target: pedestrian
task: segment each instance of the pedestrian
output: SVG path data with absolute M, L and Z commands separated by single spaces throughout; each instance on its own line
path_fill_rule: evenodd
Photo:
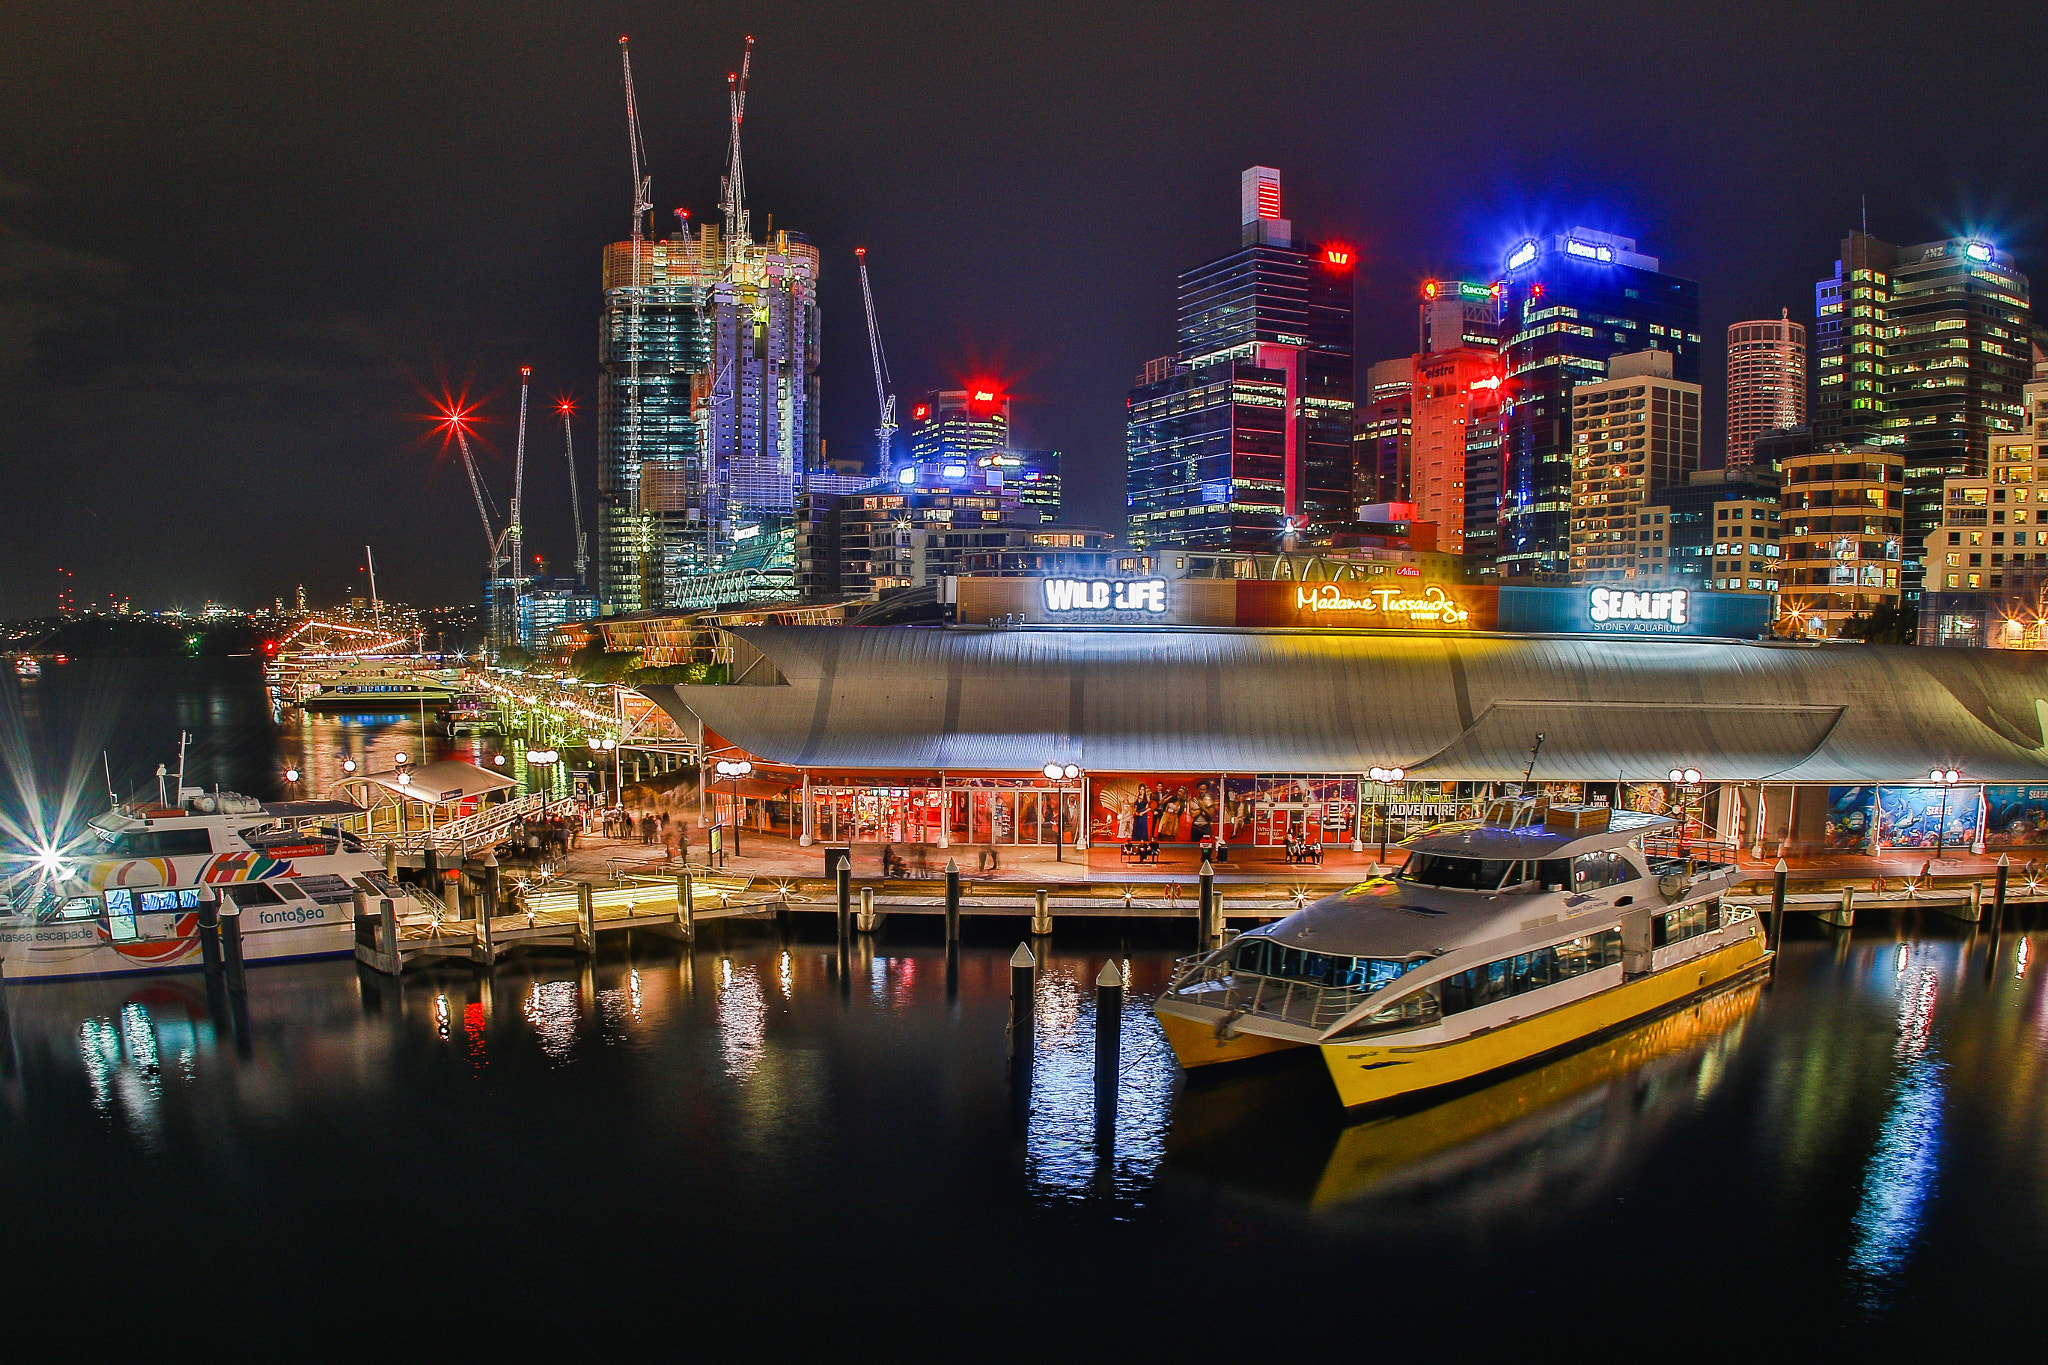
M 677 837 L 675 831 L 664 827 L 662 834 L 663 844 L 668 861 L 674 861 L 677 856 Z
M 988 848 L 988 868 L 991 875 L 999 873 L 1000 866 L 998 850 L 995 844 L 991 843 Z
M 687 823 L 678 821 L 678 855 L 683 864 L 687 866 L 689 859 L 690 829 Z

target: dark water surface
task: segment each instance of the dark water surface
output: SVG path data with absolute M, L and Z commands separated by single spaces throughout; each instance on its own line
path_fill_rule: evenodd
M 0 1058 L 0 1231 L 13 1336 L 77 1353 L 585 1357 L 1103 1358 L 1434 1359 L 1789 1353 L 1888 1357 L 2027 1344 L 2048 1260 L 2048 1020 L 2041 935 L 2006 933 L 1999 947 L 1951 922 L 1868 918 L 1852 935 L 1795 937 L 1771 986 L 1723 996 L 1567 1059 L 1425 1109 L 1346 1126 L 1314 1064 L 1186 1084 L 1145 1011 L 1181 945 L 1154 927 L 1055 935 L 1037 986 L 1036 1061 L 1020 1085 L 1005 1066 L 1009 935 L 991 923 L 967 945 L 952 983 L 931 925 L 890 925 L 841 967 L 832 944 L 732 925 L 683 954 L 657 940 L 610 947 L 594 965 L 540 958 L 388 981 L 332 961 L 253 970 L 246 1046 L 216 1022 L 197 974 L 10 987 Z M 126 679 L 101 743 L 138 755 L 161 743 L 152 727 L 201 726 L 210 761 L 269 772 L 281 741 L 245 678 Z M 1092 1077 L 1093 975 L 1113 956 L 1131 976 L 1114 1141 L 1101 1142 Z M 46 695 L 14 709 L 17 738 L 61 761 L 49 716 L 81 712 Z

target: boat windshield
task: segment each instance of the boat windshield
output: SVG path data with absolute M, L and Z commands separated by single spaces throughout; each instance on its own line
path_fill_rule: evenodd
M 1419 852 L 1412 855 L 1398 875 L 1398 880 L 1445 889 L 1491 891 L 1499 889 L 1516 860 L 1470 858 L 1444 854 Z
M 1231 966 L 1237 971 L 1371 993 L 1426 963 L 1427 957 L 1407 959 L 1362 958 L 1314 952 L 1292 947 L 1261 937 L 1243 937 L 1235 943 L 1231 956 Z

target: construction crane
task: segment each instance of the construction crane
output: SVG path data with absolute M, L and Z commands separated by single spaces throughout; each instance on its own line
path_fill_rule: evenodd
M 521 367 L 521 391 L 516 444 L 514 485 L 509 506 L 509 517 L 503 533 L 503 558 L 507 561 L 515 608 L 512 624 L 516 635 L 516 604 L 526 573 L 523 546 L 523 479 L 529 396 L 532 370 L 530 366 Z
M 441 422 L 445 433 L 453 436 L 460 450 L 464 466 L 476 505 L 488 549 L 487 580 L 491 587 L 491 619 L 489 629 L 489 642 L 493 649 L 498 647 L 501 630 L 500 616 L 501 605 L 496 587 L 501 580 L 502 556 L 505 543 L 504 533 L 494 529 L 491 504 L 467 438 L 467 430 L 475 409 L 450 400 L 442 405 Z
M 641 457 L 641 407 L 640 358 L 643 332 L 642 321 L 644 226 L 652 210 L 651 175 L 646 169 L 646 159 L 626 35 L 620 41 L 633 185 L 633 203 L 630 245 L 631 258 L 627 332 L 628 380 L 625 398 L 626 434 L 626 465 L 636 468 Z
M 750 241 L 750 230 L 745 218 L 744 203 L 745 199 L 741 149 L 741 126 L 743 121 L 754 39 L 749 34 L 745 40 L 742 64 L 738 73 L 728 77 L 730 129 L 728 155 L 728 170 L 722 181 L 722 208 L 729 260 L 734 258 L 743 241 Z
M 565 398 L 558 402 L 557 409 L 562 418 L 565 440 L 565 456 L 567 461 L 572 502 L 572 519 L 575 535 L 575 568 L 579 586 L 587 587 L 587 538 L 580 512 L 580 494 L 573 448 L 572 417 L 574 410 L 573 401 Z
M 877 475 L 883 477 L 889 476 L 893 455 L 893 436 L 897 429 L 895 396 L 887 392 L 888 382 L 885 356 L 882 347 L 865 258 L 867 253 L 863 246 L 856 249 L 865 306 L 869 343 L 876 384 L 879 418 L 877 431 L 878 447 Z

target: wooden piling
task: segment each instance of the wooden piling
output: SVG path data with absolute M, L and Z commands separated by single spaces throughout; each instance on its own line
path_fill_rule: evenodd
M 486 965 L 495 965 L 495 950 L 492 921 L 498 910 L 500 878 L 499 868 L 494 851 L 486 853 L 483 867 L 484 873 L 482 896 L 478 919 L 478 955 Z
M 1781 857 L 1775 866 L 1774 873 L 1772 903 L 1771 948 L 1774 953 L 1781 949 L 1785 919 L 1786 890 L 1788 866 Z
M 944 920 L 945 942 L 950 945 L 957 944 L 960 939 L 960 916 L 961 876 L 956 859 L 949 858 L 946 866 L 945 883 L 945 903 Z
M 679 921 L 685 940 L 694 944 L 695 923 L 694 916 L 694 883 L 693 876 L 686 867 L 677 877 L 677 894 Z
M 1205 857 L 1199 873 L 1198 919 L 1198 934 L 1199 950 L 1206 951 L 1214 947 L 1218 936 L 1215 910 L 1214 871 L 1211 862 Z
M 225 983 L 231 993 L 246 994 L 247 987 L 240 907 L 230 900 L 220 904 L 219 919 Z
M 837 917 L 837 937 L 841 944 L 849 943 L 851 935 L 851 909 L 850 856 L 843 855 L 839 858 L 836 876 Z
M 576 884 L 579 923 L 581 938 L 578 949 L 587 954 L 594 954 L 596 949 L 596 928 L 593 887 L 588 882 L 580 881 Z
M 1095 1079 L 1099 1105 L 1106 1095 L 1113 1108 L 1120 1073 L 1120 1044 L 1124 990 L 1122 978 L 1113 959 L 1105 963 L 1096 980 Z
M 1036 960 L 1028 943 L 1020 943 L 1010 960 L 1010 991 L 1009 1054 L 1012 1061 L 1028 1066 L 1033 1053 L 1034 1035 L 1034 1008 Z

